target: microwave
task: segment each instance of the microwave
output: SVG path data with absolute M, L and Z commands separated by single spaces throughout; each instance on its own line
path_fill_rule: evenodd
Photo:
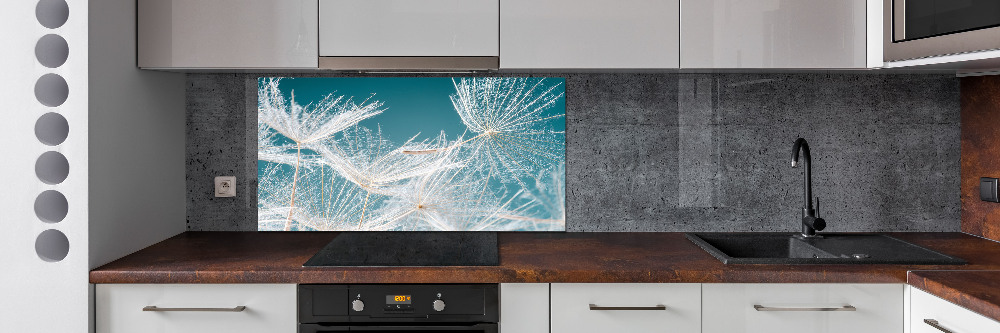
M 883 7 L 884 47 L 883 54 L 885 62 L 898 61 L 1000 49 L 1000 0 L 884 0 Z

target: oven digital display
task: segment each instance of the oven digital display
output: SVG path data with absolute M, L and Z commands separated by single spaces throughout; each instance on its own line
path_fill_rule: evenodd
M 386 304 L 411 304 L 411 295 L 386 295 Z

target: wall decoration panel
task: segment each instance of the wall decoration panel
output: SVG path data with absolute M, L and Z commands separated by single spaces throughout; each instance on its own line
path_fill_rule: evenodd
M 274 78 L 265 77 L 258 80 L 257 187 L 258 230 L 473 231 L 548 231 L 565 229 L 565 87 L 563 78 L 486 77 Z

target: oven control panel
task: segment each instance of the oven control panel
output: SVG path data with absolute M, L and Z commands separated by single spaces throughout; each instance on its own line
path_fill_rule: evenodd
M 385 305 L 384 310 L 388 313 L 396 312 L 397 313 L 408 313 L 413 311 L 412 299 L 412 295 L 385 295 Z
M 300 323 L 345 322 L 398 322 L 421 321 L 485 322 L 495 321 L 498 317 L 498 284 L 442 285 L 414 284 L 412 285 L 299 285 L 299 298 Z

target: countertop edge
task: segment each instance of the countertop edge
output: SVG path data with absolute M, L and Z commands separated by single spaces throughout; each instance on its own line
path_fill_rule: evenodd
M 969 286 L 966 282 L 966 288 L 959 288 L 952 285 L 953 282 L 948 281 L 947 275 L 958 276 L 972 274 L 993 274 L 1000 278 L 1000 271 L 984 271 L 957 270 L 953 271 L 910 271 L 907 275 L 907 284 L 913 287 L 991 319 L 1000 322 L 1000 306 L 997 302 L 979 297 L 976 295 L 987 292 L 992 292 L 1000 299 L 1000 287 Z M 1000 281 L 987 279 L 982 281 Z M 994 284 L 1000 286 L 1000 282 Z

